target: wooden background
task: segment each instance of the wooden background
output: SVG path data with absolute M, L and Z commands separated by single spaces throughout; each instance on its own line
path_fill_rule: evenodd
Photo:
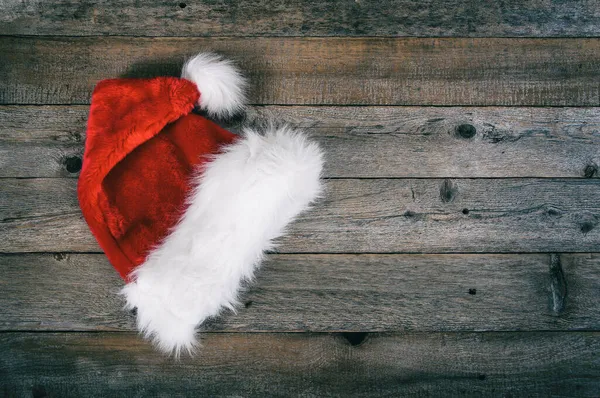
M 338 0 L 300 1 L 186 0 L 176 1 L 46 0 L 1 0 L 0 4 L 0 394 L 10 397 L 292 396 L 313 397 L 457 396 L 530 397 L 600 397 L 600 179 L 600 4 L 596 1 Z M 244 118 L 220 122 L 233 129 L 269 118 L 288 121 L 309 131 L 327 152 L 326 198 L 296 223 L 244 294 L 242 308 L 205 324 L 200 355 L 177 362 L 161 356 L 135 334 L 134 315 L 124 312 L 116 294 L 123 283 L 98 248 L 80 214 L 76 194 L 90 93 L 100 79 L 124 76 L 177 75 L 185 56 L 210 49 L 234 58 L 250 79 L 252 106 Z

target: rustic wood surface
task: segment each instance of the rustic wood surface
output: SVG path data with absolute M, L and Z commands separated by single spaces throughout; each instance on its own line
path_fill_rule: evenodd
M 370 334 L 361 342 L 364 336 L 327 334 L 205 334 L 203 352 L 191 361 L 188 357 L 178 363 L 155 352 L 134 334 L 116 333 L 6 333 L 0 334 L 0 366 L 4 394 L 10 396 L 79 396 L 94 397 L 117 396 L 140 397 L 158 396 L 171 397 L 187 396 L 364 397 L 421 397 L 425 396 L 462 397 L 522 397 L 596 397 L 600 387 L 600 355 L 600 334 L 589 332 L 569 333 L 559 332 L 535 333 L 522 332 L 518 333 L 447 333 L 378 335 Z
M 600 283 L 597 274 L 600 264 L 600 254 L 564 254 L 554 257 L 546 254 L 528 254 L 378 255 L 356 255 L 271 255 L 258 274 L 257 280 L 242 294 L 237 314 L 227 312 L 202 328 L 206 331 L 237 331 L 246 332 L 279 331 L 435 331 L 598 330 L 600 323 L 596 309 L 600 307 Z M 102 254 L 50 254 L 0 255 L 0 281 L 2 285 L 0 331 L 45 331 L 135 331 L 135 320 L 132 314 L 122 311 L 123 300 L 116 295 L 123 283 Z M 567 291 L 555 296 L 561 274 Z M 558 267 L 551 267 L 553 257 L 558 259 Z
M 280 241 L 279 251 L 287 253 L 414 253 L 495 252 L 596 252 L 599 246 L 600 179 L 340 179 L 327 181 L 325 185 L 326 197 L 315 205 L 314 209 L 299 218 L 290 229 L 289 235 Z M 98 252 L 99 248 L 81 216 L 76 195 L 76 181 L 72 179 L 2 179 L 3 194 L 0 198 L 0 233 L 6 237 L 0 242 L 0 252 L 38 252 L 43 251 Z
M 324 177 L 366 178 L 397 177 L 420 178 L 465 177 L 597 177 L 600 160 L 600 108 L 406 107 L 261 106 L 249 108 L 243 118 L 222 122 L 226 127 L 239 130 L 241 126 L 272 120 L 288 123 L 306 131 L 319 142 L 328 154 Z M 0 177 L 77 177 L 81 165 L 88 106 L 0 106 Z
M 600 7 L 596 1 L 523 1 L 513 0 L 498 2 L 489 0 L 469 2 L 438 0 L 424 2 L 415 0 L 353 1 L 336 0 L 307 2 L 289 0 L 279 1 L 275 4 L 267 1 L 194 1 L 170 2 L 147 0 L 142 5 L 105 0 L 85 1 L 61 0 L 50 2 L 39 0 L 7 1 L 0 3 L 0 34 L 21 35 L 58 35 L 81 36 L 112 35 L 157 36 L 370 36 L 457 36 L 461 37 L 544 36 L 596 36 L 600 34 Z
M 138 77 L 164 75 L 178 75 L 185 57 L 201 50 L 213 50 L 234 58 L 249 77 L 251 84 L 250 98 L 254 104 L 321 105 L 492 105 L 513 106 L 600 106 L 600 80 L 597 73 L 600 60 L 600 39 L 444 38 L 151 38 L 112 37 L 108 38 L 20 37 L 0 37 L 0 52 L 5 60 L 0 65 L 0 104 L 88 104 L 93 86 L 101 79 L 122 76 Z
M 482 397 L 600 397 L 600 179 L 600 2 L 584 0 L 431 1 L 401 0 L 254 1 L 224 0 L 118 2 L 111 0 L 78 1 L 0 0 L 0 395 L 10 397 L 294 396 L 307 397 L 463 396 Z M 327 152 L 326 197 L 296 222 L 241 296 L 237 314 L 226 312 L 202 326 L 202 346 L 196 357 L 174 361 L 159 354 L 134 332 L 134 314 L 124 311 L 118 292 L 123 283 L 101 252 L 81 216 L 76 196 L 90 95 L 95 84 L 103 78 L 178 75 L 185 56 L 211 49 L 235 60 L 249 78 L 251 106 L 246 113 L 219 123 L 234 131 L 273 119 L 306 129 Z

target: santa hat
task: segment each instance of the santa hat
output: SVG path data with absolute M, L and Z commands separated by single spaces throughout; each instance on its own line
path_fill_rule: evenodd
M 160 350 L 177 355 L 182 351 L 191 351 L 196 345 L 196 327 L 209 317 L 217 315 L 223 308 L 234 308 L 241 282 L 251 278 L 265 251 L 273 247 L 272 240 L 283 234 L 285 227 L 319 195 L 323 158 L 318 146 L 290 128 L 271 128 L 262 134 L 247 129 L 242 136 L 233 134 L 192 111 L 196 104 L 210 115 L 228 116 L 241 109 L 244 101 L 244 79 L 231 63 L 215 55 L 199 54 L 184 65 L 182 78 L 164 77 L 149 79 L 112 79 L 99 82 L 92 95 L 83 165 L 78 187 L 80 206 L 88 225 L 111 263 L 127 282 L 122 291 L 129 309 L 137 308 L 137 328 L 154 341 Z

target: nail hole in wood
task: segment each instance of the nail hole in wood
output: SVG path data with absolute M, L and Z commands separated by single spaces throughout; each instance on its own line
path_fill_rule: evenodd
M 587 178 L 592 178 L 598 174 L 598 167 L 595 163 L 591 163 L 586 166 L 584 170 L 584 177 Z
M 468 291 L 469 294 L 472 295 L 476 295 L 477 291 L 475 288 L 470 288 Z
M 365 332 L 343 332 L 342 335 L 347 341 L 351 346 L 358 346 L 362 344 L 366 339 L 369 333 Z
M 478 379 L 483 381 L 484 380 L 486 379 L 486 375 L 484 374 L 479 374 L 478 377 Z
M 470 211 L 468 210 L 470 209 L 464 208 L 462 211 L 462 212 L 464 215 L 468 215 Z
M 250 301 L 246 301 L 244 305 L 246 307 L 244 308 L 249 308 L 251 305 L 252 307 L 253 301 L 249 300 Z
M 469 124 L 460 124 L 456 129 L 456 133 L 459 137 L 467 139 L 473 138 L 476 134 L 476 129 L 473 125 Z
M 180 4 L 179 2 L 179 7 L 183 9 L 184 8 L 186 8 L 187 4 L 183 2 L 181 2 Z
M 66 169 L 69 173 L 76 173 L 80 171 L 82 166 L 82 161 L 80 157 L 76 156 L 70 156 L 65 159 L 65 163 Z

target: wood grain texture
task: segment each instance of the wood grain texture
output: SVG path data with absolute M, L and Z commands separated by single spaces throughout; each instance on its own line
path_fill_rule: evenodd
M 283 252 L 336 253 L 378 253 L 527 252 L 596 252 L 600 243 L 600 205 L 597 199 L 600 195 L 600 179 L 423 179 L 342 179 L 326 181 L 324 198 L 312 210 L 298 219 L 290 229 L 290 234 L 281 240 L 279 250 Z M 72 179 L 1 179 L 0 184 L 0 237 L 0 252 L 38 252 L 43 251 L 94 252 L 100 251 L 81 216 L 76 195 L 76 181 Z
M 186 358 L 178 362 L 158 354 L 135 334 L 113 333 L 80 333 L 54 334 L 4 333 L 0 335 L 0 348 L 5 355 L 0 356 L 0 390 L 9 396 L 114 397 L 182 396 L 307 397 L 391 397 L 456 396 L 479 397 L 483 396 L 516 397 L 596 397 L 600 388 L 600 357 L 596 354 L 600 349 L 600 333 L 564 333 L 460 333 L 370 335 L 360 346 L 352 346 L 342 336 L 323 334 L 211 334 L 205 336 L 204 345 L 195 359 Z
M 27 1 L 7 0 L 0 3 L 0 34 L 23 35 L 58 35 L 81 36 L 112 35 L 157 36 L 419 36 L 501 37 L 506 36 L 600 36 L 600 7 L 595 1 L 532 1 L 512 0 L 500 2 L 488 0 L 471 2 L 434 0 L 425 2 L 415 0 L 353 1 L 339 0 L 317 1 L 301 1 L 285 0 L 274 3 L 267 1 L 212 1 L 208 0 L 185 2 L 144 1 L 143 6 L 109 0 L 83 1 L 61 0 L 50 3 L 39 0 Z
M 600 2 L 584 0 L 480 1 L 353 0 L 293 1 L 194 0 L 126 2 L 108 0 L 0 1 L 0 254 L 0 395 L 10 397 L 170 397 L 185 396 L 414 397 L 433 396 L 490 397 L 600 397 L 600 252 L 599 166 L 600 162 Z M 203 50 L 215 51 L 235 60 L 250 79 L 250 108 L 246 114 L 223 124 L 235 131 L 266 119 L 283 120 L 306 130 L 327 150 L 326 198 L 296 222 L 242 294 L 237 314 L 227 312 L 203 325 L 200 355 L 177 362 L 160 355 L 135 333 L 135 315 L 124 310 L 118 292 L 123 283 L 99 249 L 81 216 L 75 193 L 91 90 L 101 78 L 177 75 L 185 57 Z
M 402 39 L 352 38 L 113 38 L 11 37 L 0 37 L 0 104 L 88 104 L 93 86 L 101 79 L 128 76 L 178 75 L 183 58 L 201 50 L 212 50 L 236 59 L 251 83 L 250 99 L 253 104 L 407 105 L 600 106 L 600 80 L 597 73 L 600 60 L 600 39 L 407 38 Z
M 547 254 L 464 255 L 270 255 L 255 280 L 240 297 L 241 304 L 236 314 L 228 312 L 202 326 L 203 331 L 255 332 L 274 331 L 441 331 L 600 330 L 600 278 L 597 271 L 600 266 L 600 254 L 565 254 L 552 256 Z M 55 254 L 0 255 L 0 281 L 3 293 L 0 297 L 0 331 L 135 331 L 135 317 L 123 309 L 123 300 L 117 293 L 124 284 L 103 255 L 99 254 Z M 560 259 L 562 282 L 569 292 L 561 301 L 561 312 L 555 311 L 553 258 Z
M 519 108 L 403 107 L 346 107 L 267 106 L 249 108 L 244 118 L 220 123 L 237 132 L 245 125 L 255 125 L 266 120 L 277 120 L 303 129 L 319 142 L 327 154 L 325 177 L 411 178 L 478 177 L 597 177 L 600 160 L 600 108 Z M 0 106 L 0 177 L 78 177 L 78 168 L 68 163 L 82 157 L 88 106 Z M 469 125 L 476 129 L 473 136 L 464 131 Z

